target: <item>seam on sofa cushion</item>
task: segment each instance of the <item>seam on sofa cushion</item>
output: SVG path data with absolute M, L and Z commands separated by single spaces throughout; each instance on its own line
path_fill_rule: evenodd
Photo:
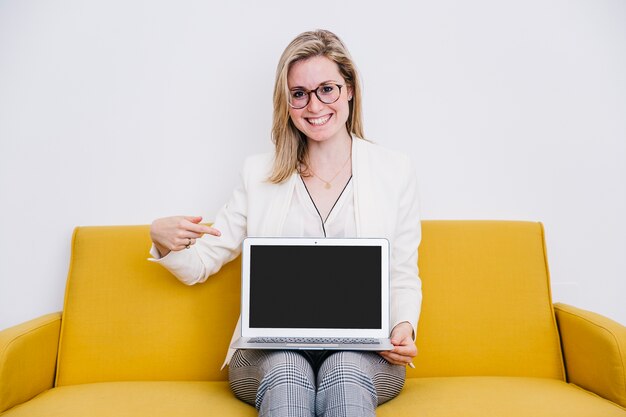
M 585 389 L 573 383 L 569 383 L 567 384 L 582 391 L 583 391 L 588 394 L 604 401 L 606 401 L 612 404 L 618 408 L 622 410 L 626 411 L 626 407 L 621 406 L 621 405 L 616 403 L 597 394 L 591 391 Z
M 58 386 L 61 369 L 61 363 L 65 329 L 66 323 L 66 316 L 70 283 L 73 273 L 75 258 L 75 245 L 80 227 L 75 227 L 72 236 L 70 247 L 70 258 L 66 283 L 64 295 L 64 299 L 62 315 L 58 350 L 57 355 L 57 364 L 54 381 L 54 387 Z
M 563 348 L 555 312 L 554 307 L 551 288 L 551 277 L 548 260 L 547 248 L 543 223 L 538 222 L 541 238 L 543 254 L 543 260 L 547 278 L 546 283 L 550 309 L 556 342 L 560 353 L 559 358 L 561 373 L 561 378 L 563 381 L 567 381 L 567 374 L 563 352 Z

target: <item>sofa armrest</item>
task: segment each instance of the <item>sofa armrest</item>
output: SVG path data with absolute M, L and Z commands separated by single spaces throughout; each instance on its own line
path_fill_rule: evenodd
M 53 313 L 0 331 L 0 413 L 14 406 L 27 401 L 42 392 L 53 387 L 56 365 L 60 331 L 61 313 Z
M 568 381 L 618 404 L 626 408 L 626 327 L 601 315 L 570 306 L 565 304 L 557 303 L 555 307 L 556 317 L 560 333 Z

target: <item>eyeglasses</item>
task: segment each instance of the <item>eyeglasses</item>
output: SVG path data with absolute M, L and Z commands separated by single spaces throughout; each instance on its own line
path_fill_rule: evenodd
M 325 104 L 331 104 L 335 102 L 340 98 L 342 85 L 333 83 L 327 83 L 319 86 L 315 90 L 294 89 L 289 92 L 289 105 L 294 109 L 301 109 L 307 106 L 310 100 L 310 94 L 314 92 L 319 101 Z

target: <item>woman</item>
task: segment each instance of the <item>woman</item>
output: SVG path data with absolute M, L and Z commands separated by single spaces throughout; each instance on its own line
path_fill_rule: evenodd
M 247 236 L 368 237 L 383 237 L 389 239 L 391 256 L 390 292 L 391 296 L 391 339 L 395 349 L 388 352 L 307 352 L 293 351 L 229 350 L 225 363 L 229 365 L 230 385 L 237 397 L 257 407 L 259 415 L 286 416 L 307 415 L 374 415 L 376 406 L 396 396 L 403 387 L 406 369 L 417 353 L 414 342 L 421 301 L 421 289 L 417 266 L 417 250 L 421 236 L 415 173 L 408 158 L 364 140 L 361 116 L 361 93 L 357 71 L 344 44 L 331 32 L 320 30 L 300 34 L 285 48 L 278 65 L 274 94 L 273 138 L 275 153 L 250 157 L 245 161 L 240 185 L 235 189 L 229 203 L 219 211 L 212 228 L 200 224 L 201 218 L 177 216 L 154 220 L 151 229 L 153 260 L 162 264 L 187 285 L 202 282 L 239 254 L 241 241 Z M 232 340 L 241 334 L 238 325 Z

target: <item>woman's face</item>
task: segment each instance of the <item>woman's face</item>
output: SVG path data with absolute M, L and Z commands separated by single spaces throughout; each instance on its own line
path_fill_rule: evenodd
M 291 67 L 288 74 L 288 86 L 291 96 L 295 90 L 312 91 L 325 84 L 338 84 L 342 86 L 339 98 L 335 103 L 326 104 L 319 100 L 315 93 L 311 91 L 308 104 L 303 109 L 295 109 L 291 107 L 289 111 L 291 119 L 298 130 L 302 132 L 308 139 L 319 142 L 324 141 L 345 139 L 350 137 L 346 127 L 346 123 L 349 115 L 349 101 L 353 92 L 346 84 L 339 71 L 337 64 L 324 56 L 317 56 L 308 59 L 295 62 Z M 298 93 L 301 97 L 303 93 Z

